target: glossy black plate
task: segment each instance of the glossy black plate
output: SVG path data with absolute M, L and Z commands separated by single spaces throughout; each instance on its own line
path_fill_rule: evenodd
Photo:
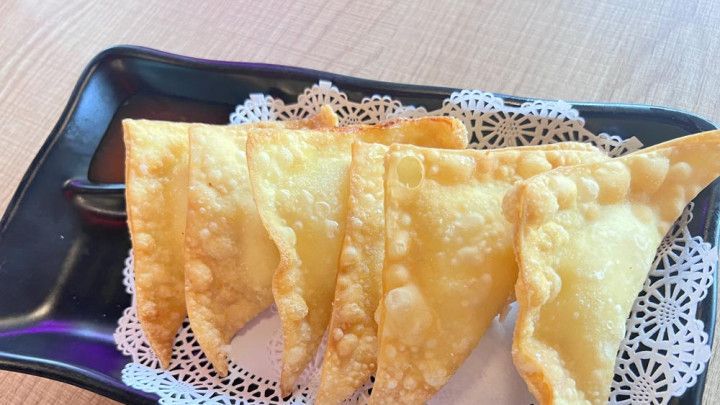
M 121 270 L 130 245 L 124 216 L 123 181 L 123 147 L 119 123 L 124 117 L 227 123 L 229 113 L 251 93 L 263 92 L 292 103 L 303 90 L 322 79 L 331 81 L 355 100 L 375 94 L 387 94 L 407 104 L 436 109 L 454 89 L 378 82 L 298 68 L 248 63 L 235 63 L 199 60 L 136 47 L 115 47 L 96 56 L 82 74 L 63 113 L 23 179 L 0 223 L 0 368 L 31 373 L 75 384 L 115 399 L 131 403 L 154 402 L 156 396 L 124 386 L 119 375 L 129 359 L 117 351 L 112 335 L 117 321 L 131 301 L 121 282 Z M 626 137 L 635 136 L 648 146 L 674 137 L 716 128 L 712 123 L 691 114 L 657 107 L 590 103 L 572 103 L 586 121 L 586 128 L 595 133 L 606 132 Z M 717 246 L 718 202 L 719 181 L 715 183 L 695 199 L 695 218 L 689 226 L 692 233 Z M 697 310 L 711 339 L 715 322 L 716 286 Z M 674 402 L 699 405 L 706 378 L 703 374 L 695 386 Z M 504 95 L 507 104 L 515 105 L 528 100 Z M 483 87 L 483 83 L 467 83 L 467 87 Z

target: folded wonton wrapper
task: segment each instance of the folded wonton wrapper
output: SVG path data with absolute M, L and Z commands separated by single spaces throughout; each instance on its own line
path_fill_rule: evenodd
M 133 248 L 137 311 L 139 320 L 150 345 L 163 367 L 169 366 L 174 338 L 186 314 L 184 287 L 184 264 L 183 255 L 188 191 L 188 159 L 189 147 L 188 134 L 191 124 L 159 121 L 125 119 L 123 123 L 125 147 L 126 199 L 129 227 Z M 332 126 L 337 125 L 337 118 L 329 107 L 323 107 L 318 115 L 302 121 L 307 127 Z M 249 126 L 274 126 L 287 124 L 258 123 Z
M 315 353 L 330 319 L 339 256 L 344 234 L 346 217 L 352 142 L 358 140 L 388 144 L 398 142 L 405 142 L 449 148 L 464 148 L 467 144 L 466 132 L 462 123 L 450 117 L 428 117 L 418 119 L 404 120 L 373 126 L 361 126 L 322 131 L 307 131 L 269 130 L 251 134 L 247 144 L 248 162 L 254 197 L 263 222 L 277 246 L 280 254 L 280 262 L 273 278 L 273 294 L 282 323 L 284 345 L 281 379 L 282 393 L 291 393 L 296 380 Z
M 377 348 L 377 325 L 374 318 L 381 292 L 381 277 L 384 252 L 384 189 L 383 182 L 385 154 L 389 148 L 383 145 L 355 141 L 352 148 L 347 218 L 337 277 L 327 348 L 323 359 L 320 385 L 316 398 L 316 404 L 336 404 L 341 402 L 369 380 L 376 368 Z
M 175 336 L 185 317 L 186 312 L 184 296 L 183 255 L 183 240 L 185 225 L 188 153 L 188 132 L 190 124 L 143 120 L 127 120 L 123 121 L 126 154 L 125 167 L 127 216 L 133 251 L 133 261 L 135 281 L 137 314 L 141 325 L 150 346 L 164 368 L 169 366 Z
M 611 161 L 559 169 L 541 175 L 519 185 L 508 197 L 506 215 L 517 220 L 515 238 L 519 275 L 515 291 L 520 308 L 513 343 L 513 358 L 518 370 L 540 403 L 606 403 L 609 397 L 617 351 L 624 336 L 627 316 L 646 278 L 660 242 L 689 201 L 720 174 L 720 130 L 676 139 Z
M 430 399 L 453 375 L 477 344 L 492 320 L 507 303 L 517 276 L 512 243 L 512 225 L 503 218 L 502 203 L 505 193 L 516 182 L 557 167 L 606 160 L 607 156 L 588 144 L 563 143 L 543 146 L 478 151 L 474 150 L 448 151 L 393 144 L 386 158 L 385 187 L 385 257 L 382 282 L 383 300 L 378 309 L 379 331 L 378 368 L 370 402 L 376 404 L 420 404 Z
M 188 208 L 185 239 L 185 298 L 191 327 L 202 349 L 220 376 L 227 375 L 228 368 L 227 361 L 229 344 L 235 333 L 260 312 L 272 304 L 271 278 L 279 260 L 277 250 L 263 226 L 253 200 L 247 167 L 245 148 L 248 133 L 259 128 L 329 128 L 337 125 L 337 118 L 329 107 L 325 106 L 318 115 L 304 120 L 223 126 L 193 125 L 190 130 L 190 150 Z

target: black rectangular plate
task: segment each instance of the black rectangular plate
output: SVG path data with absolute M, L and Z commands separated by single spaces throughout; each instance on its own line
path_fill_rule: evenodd
M 124 402 L 156 402 L 157 396 L 130 388 L 121 381 L 121 368 L 131 360 L 117 351 L 112 335 L 118 319 L 131 301 L 121 282 L 123 262 L 130 246 L 123 210 L 122 186 L 112 185 L 123 180 L 123 147 L 119 124 L 122 117 L 162 119 L 193 122 L 226 123 L 230 112 L 251 93 L 263 93 L 293 103 L 300 92 L 321 80 L 330 80 L 354 101 L 375 94 L 389 95 L 405 104 L 436 109 L 454 89 L 378 82 L 305 69 L 271 65 L 200 60 L 137 47 L 123 46 L 106 50 L 94 58 L 82 74 L 59 121 L 24 176 L 0 223 L 0 368 L 30 373 L 68 382 Z M 691 133 L 715 129 L 712 123 L 688 113 L 650 106 L 586 103 L 572 103 L 586 121 L 586 128 L 595 133 L 606 132 L 626 137 L 637 136 L 646 146 Z M 717 246 L 718 201 L 718 181 L 695 199 L 696 220 L 690 224 L 690 231 Z M 717 292 L 716 285 L 697 311 L 712 340 Z M 700 404 L 705 380 L 704 373 L 696 385 L 674 403 Z M 501 95 L 509 105 L 518 105 L 528 99 Z

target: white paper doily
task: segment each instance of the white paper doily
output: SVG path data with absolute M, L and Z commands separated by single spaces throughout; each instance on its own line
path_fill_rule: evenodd
M 665 403 L 694 385 L 710 357 L 710 347 L 702 322 L 696 319 L 697 306 L 706 296 L 714 279 L 718 251 L 700 238 L 690 235 L 687 225 L 693 217 L 691 203 L 663 241 L 647 280 L 627 322 L 627 334 L 619 351 L 610 401 L 614 403 Z M 212 403 L 271 404 L 281 403 L 310 404 L 317 387 L 323 348 L 301 378 L 300 387 L 291 398 L 281 399 L 277 382 L 282 344 L 279 319 L 273 308 L 269 309 L 240 331 L 231 344 L 231 360 L 228 377 L 219 378 L 205 358 L 186 321 L 178 333 L 170 370 L 162 370 L 144 338 L 134 307 L 134 286 L 131 254 L 126 261 L 123 282 L 128 293 L 133 295 L 133 305 L 125 310 L 114 335 L 119 351 L 133 359 L 122 370 L 122 379 L 129 386 L 159 395 L 162 404 Z M 288 104 L 268 96 L 252 95 L 229 116 L 231 123 L 304 118 L 316 112 L 325 104 L 331 105 L 340 118 L 341 125 L 377 122 L 400 116 L 447 115 L 460 119 L 467 127 L 472 148 L 484 148 L 542 144 L 563 141 L 580 141 L 593 143 L 613 157 L 639 149 L 642 145 L 636 138 L 624 139 L 606 134 L 594 135 L 584 128 L 584 121 L 570 104 L 562 102 L 534 101 L 516 107 L 507 105 L 498 96 L 475 90 L 464 90 L 452 93 L 438 110 L 429 111 L 421 107 L 405 106 L 387 96 L 374 96 L 355 102 L 328 82 L 322 81 L 300 94 L 296 103 Z M 527 404 L 534 401 L 512 364 L 510 350 L 516 310 L 512 305 L 509 315 L 502 320 L 496 319 L 478 346 L 453 378 L 430 403 L 471 403 L 480 398 L 489 403 Z M 369 383 L 346 403 L 366 403 Z

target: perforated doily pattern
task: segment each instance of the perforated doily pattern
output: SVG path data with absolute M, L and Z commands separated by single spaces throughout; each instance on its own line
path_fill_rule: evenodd
M 626 324 L 627 332 L 617 358 L 613 388 L 613 399 L 619 404 L 651 403 L 664 403 L 672 397 L 681 395 L 696 383 L 697 377 L 703 371 L 710 356 L 710 348 L 703 324 L 697 317 L 698 304 L 706 297 L 713 282 L 718 258 L 717 249 L 713 248 L 699 237 L 692 237 L 686 225 L 691 221 L 693 204 L 691 202 L 663 240 L 648 277 Z
M 692 218 L 692 203 L 664 239 L 647 280 L 627 322 L 627 333 L 619 352 L 610 401 L 616 403 L 665 403 L 696 383 L 710 356 L 708 337 L 696 316 L 697 304 L 705 298 L 714 279 L 717 251 L 699 237 L 690 236 L 687 225 Z M 322 81 L 300 94 L 296 103 L 286 104 L 281 100 L 262 95 L 252 95 L 229 116 L 232 123 L 304 118 L 317 112 L 323 104 L 331 105 L 340 118 L 340 124 L 373 123 L 397 117 L 414 117 L 428 115 L 446 115 L 458 118 L 468 127 L 470 147 L 482 149 L 521 145 L 533 145 L 564 141 L 591 142 L 613 157 L 639 149 L 643 145 L 635 138 L 626 139 L 605 134 L 595 135 L 584 128 L 584 121 L 570 104 L 562 102 L 534 101 L 517 106 L 507 105 L 501 97 L 475 90 L 464 90 L 452 93 L 437 110 L 428 111 L 421 107 L 405 106 L 387 96 L 372 96 L 355 103 L 329 82 Z M 134 304 L 125 310 L 114 336 L 119 350 L 133 360 L 123 368 L 122 379 L 129 386 L 159 395 L 162 404 L 213 403 L 311 404 L 318 381 L 322 349 L 303 375 L 293 396 L 284 400 L 279 396 L 278 381 L 282 343 L 277 314 L 270 308 L 233 340 L 229 376 L 220 379 L 205 358 L 186 320 L 179 332 L 170 369 L 163 371 L 145 339 L 136 315 Z M 123 282 L 128 293 L 134 295 L 131 253 L 125 264 Z M 367 403 L 369 383 L 346 403 Z M 444 402 L 453 400 L 451 391 L 440 392 Z

